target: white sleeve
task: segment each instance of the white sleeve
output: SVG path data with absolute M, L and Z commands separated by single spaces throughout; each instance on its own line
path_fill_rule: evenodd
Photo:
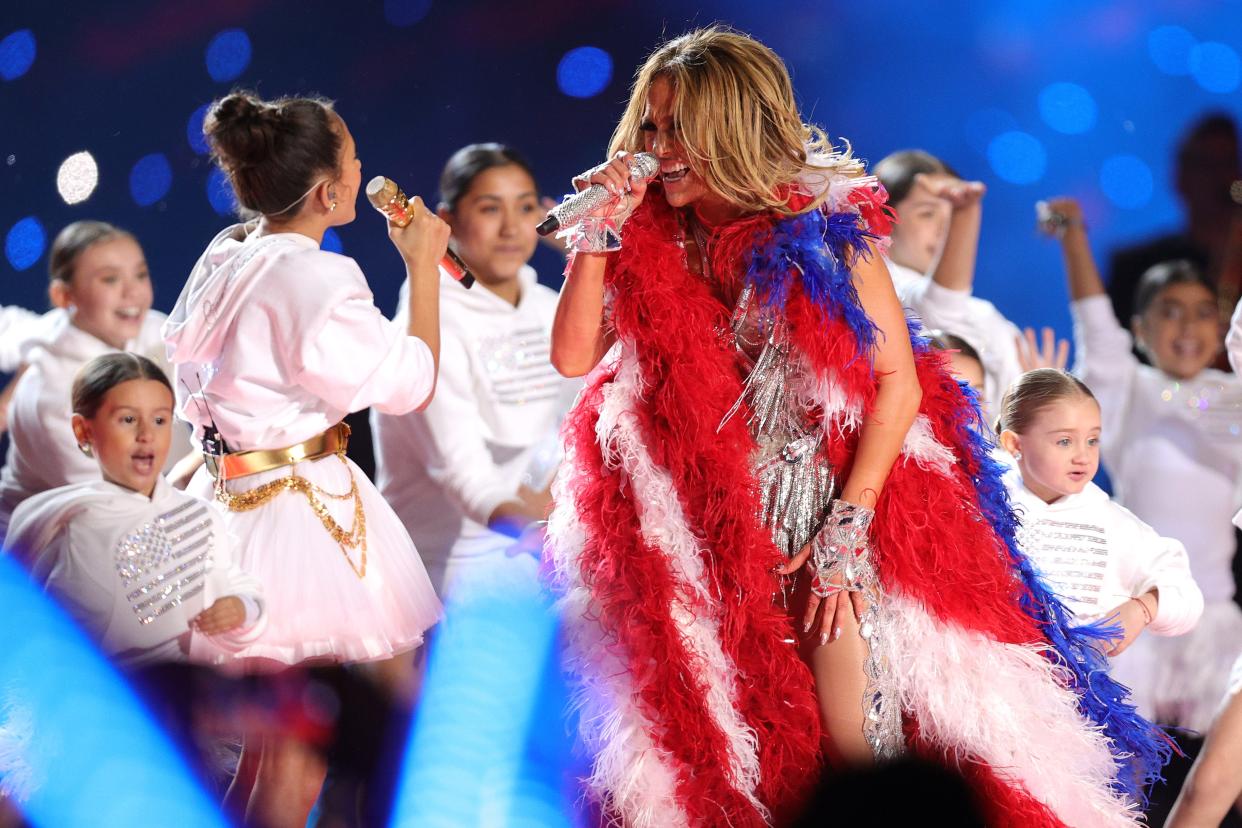
M 1158 591 L 1158 610 L 1149 627 L 1150 632 L 1157 635 L 1174 636 L 1188 632 L 1195 626 L 1203 612 L 1204 600 L 1201 591 L 1191 574 L 1187 553 L 1181 542 L 1171 538 L 1162 537 L 1146 524 L 1141 524 L 1136 535 L 1135 547 L 1130 553 L 1133 557 L 1130 594 L 1136 597 L 1154 589 Z
M 1124 432 L 1122 428 L 1139 362 L 1132 352 L 1133 342 L 1131 335 L 1117 322 L 1109 296 L 1104 293 L 1071 302 L 1071 313 L 1073 321 L 1075 360 L 1073 373 L 1089 387 L 1101 406 L 1104 435 L 1119 435 Z
M 1242 375 L 1242 300 L 1235 309 L 1226 338 L 1226 345 L 1229 361 L 1235 372 Z
M 417 409 L 425 403 L 435 387 L 436 367 L 430 348 L 420 339 L 407 335 L 404 329 L 382 316 L 368 292 L 364 295 L 355 294 L 333 302 L 321 324 L 299 335 L 300 349 L 292 356 L 298 384 L 338 409 L 354 412 L 371 406 L 387 414 L 402 414 Z
M 221 576 L 218 597 L 236 597 L 241 600 L 245 609 L 245 618 L 241 626 L 228 632 L 210 636 L 210 640 L 226 651 L 237 651 L 254 642 L 265 630 L 267 622 L 262 586 L 258 579 L 241 568 L 236 561 L 234 539 L 213 516 L 214 529 L 217 538 L 223 540 L 224 549 L 220 549 L 214 557 L 219 567 L 218 571 Z
M 14 373 L 25 360 L 25 356 L 31 346 L 48 341 L 52 330 L 55 311 L 40 315 L 19 306 L 0 306 L 0 373 Z
M 409 446 L 415 456 L 405 462 L 421 462 L 430 476 L 470 519 L 484 525 L 498 505 L 516 496 L 516 491 L 506 484 L 484 441 L 485 425 L 479 412 L 465 343 L 449 330 L 442 334 L 440 370 L 435 396 L 423 412 L 388 418 L 382 428 L 400 433 L 396 443 Z M 395 462 L 394 458 L 386 458 L 386 462 Z

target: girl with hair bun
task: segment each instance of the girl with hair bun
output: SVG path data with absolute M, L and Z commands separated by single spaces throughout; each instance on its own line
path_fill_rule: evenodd
M 1097 628 L 1075 626 L 1015 546 L 1014 518 L 975 407 L 925 340 L 912 336 L 881 256 L 891 219 L 880 190 L 861 164 L 800 118 L 787 68 L 771 50 L 743 34 L 712 26 L 661 44 L 639 70 L 612 143 L 613 158 L 585 176 L 615 194 L 613 202 L 565 233 L 574 251 L 552 331 L 552 362 L 565 375 L 590 374 L 565 427 L 566 457 L 555 483 L 548 542 L 575 668 L 583 681 L 579 721 L 595 757 L 589 788 L 609 817 L 626 826 L 759 826 L 790 823 L 826 758 L 835 766 L 864 766 L 907 753 L 944 763 L 967 776 L 991 825 L 1134 826 L 1141 786 L 1157 769 L 1163 743 L 1101 670 Z M 630 178 L 628 154 L 655 154 L 660 174 L 649 184 Z
M 425 407 L 435 388 L 439 347 L 439 261 L 445 252 L 450 229 L 416 198 L 411 200 L 412 221 L 404 229 L 390 224 L 387 230 L 409 274 L 408 324 L 398 327 L 377 310 L 363 273 L 352 259 L 319 249 L 326 229 L 353 221 L 362 178 L 353 135 L 329 101 L 311 98 L 262 99 L 236 91 L 213 104 L 203 126 L 218 164 L 228 176 L 241 207 L 258 218 L 225 229 L 212 240 L 194 268 L 165 328 L 182 415 L 202 441 L 206 466 L 198 471 L 187 490 L 215 500 L 239 545 L 240 563 L 266 585 L 268 625 L 241 656 L 276 667 L 309 662 L 375 662 L 373 671 L 394 695 L 407 696 L 412 687 L 412 652 L 438 618 L 441 608 L 407 531 L 367 477 L 345 455 L 349 429 L 341 421 L 347 413 L 368 407 L 398 415 Z M 323 766 L 303 748 L 291 743 L 265 746 L 249 816 L 262 825 L 303 825 L 323 778 Z

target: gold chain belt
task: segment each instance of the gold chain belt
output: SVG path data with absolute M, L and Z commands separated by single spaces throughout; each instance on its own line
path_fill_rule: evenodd
M 352 469 L 346 464 L 351 483 L 350 491 L 343 495 L 329 492 L 296 474 L 289 474 L 240 493 L 229 492 L 224 484 L 226 480 L 257 473 L 304 461 L 311 461 L 336 453 L 344 463 L 349 427 L 345 423 L 340 423 L 324 433 L 293 447 L 275 450 L 260 450 L 232 453 L 223 456 L 217 465 L 209 455 L 209 465 L 225 472 L 216 476 L 215 498 L 231 511 L 244 512 L 257 509 L 285 491 L 302 492 L 325 528 L 338 544 L 349 566 L 360 579 L 366 576 L 367 555 L 365 511 Z M 347 531 L 333 518 L 322 498 L 340 501 L 352 499 L 354 504 L 353 528 Z M 350 552 L 358 549 L 360 562 L 355 562 Z

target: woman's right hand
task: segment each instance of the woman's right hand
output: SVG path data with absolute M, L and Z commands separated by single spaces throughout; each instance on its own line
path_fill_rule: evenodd
M 409 200 L 408 212 L 412 217 L 410 222 L 403 228 L 390 221 L 388 225 L 388 235 L 412 273 L 438 271 L 439 262 L 445 255 L 451 231 L 449 225 L 427 208 L 420 197 L 415 196 Z
M 619 150 L 612 159 L 573 179 L 574 187 L 580 191 L 593 184 L 598 184 L 604 187 L 617 198 L 598 209 L 593 215 L 602 218 L 612 218 L 617 227 L 621 226 L 643 201 L 648 185 L 648 180 L 632 177 L 630 170 L 631 154 Z

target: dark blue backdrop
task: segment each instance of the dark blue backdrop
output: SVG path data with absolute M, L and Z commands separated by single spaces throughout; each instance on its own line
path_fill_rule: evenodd
M 316 92 L 335 98 L 357 137 L 366 177 L 379 172 L 430 198 L 443 160 L 464 142 L 509 141 L 531 157 L 544 190 L 557 195 L 573 173 L 599 161 L 635 67 L 660 37 L 719 19 L 766 40 L 789 62 L 805 113 L 873 162 L 894 149 L 921 145 L 989 184 L 978 287 L 1021 325 L 1050 322 L 1069 332 L 1056 249 L 1034 236 L 1032 204 L 1040 196 L 1070 192 L 1085 201 L 1097 251 L 1180 222 L 1170 185 L 1170 149 L 1187 120 L 1210 108 L 1242 112 L 1238 93 L 1242 3 L 1199 0 L 897 3 L 615 2 L 368 0 L 349 2 L 249 0 L 34 3 L 6 0 L 0 11 L 0 229 L 7 254 L 0 264 L 0 300 L 44 308 L 46 247 L 37 246 L 40 226 L 49 240 L 64 223 L 89 216 L 109 220 L 133 230 L 145 248 L 156 278 L 156 307 L 168 309 L 202 246 L 225 221 L 208 200 L 210 163 L 190 139 L 194 110 L 238 84 L 268 95 Z M 343 250 L 360 261 L 383 308 L 392 309 L 401 272 L 377 217 L 360 204 L 360 219 L 338 233 Z M 87 201 L 69 206 L 57 192 L 57 172 L 63 160 L 82 150 L 98 162 L 99 184 Z M 554 254 L 542 250 L 536 262 L 546 282 L 558 283 Z

